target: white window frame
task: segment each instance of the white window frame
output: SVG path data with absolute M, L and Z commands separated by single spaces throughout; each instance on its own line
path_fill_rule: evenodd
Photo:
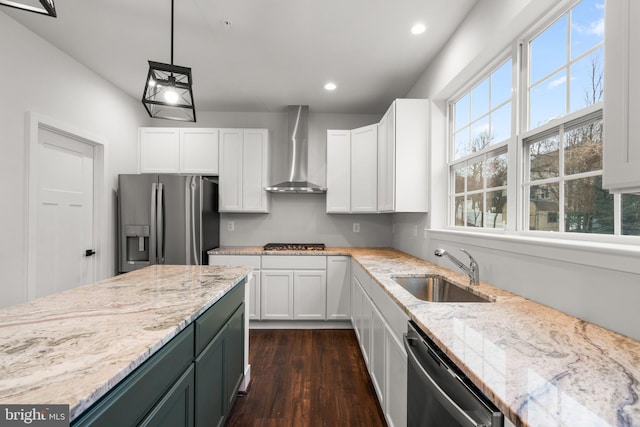
M 447 107 L 447 174 L 448 180 L 446 217 L 447 221 L 443 231 L 449 230 L 458 233 L 480 236 L 489 235 L 531 239 L 538 241 L 561 242 L 574 242 L 578 244 L 635 245 L 640 244 L 640 236 L 621 235 L 622 208 L 621 194 L 614 194 L 614 234 L 604 234 L 542 231 L 528 230 L 529 211 L 524 207 L 529 200 L 529 193 L 524 181 L 528 160 L 525 144 L 526 140 L 553 128 L 593 114 L 603 109 L 603 102 L 591 105 L 548 122 L 532 130 L 528 130 L 529 110 L 529 51 L 525 45 L 543 32 L 580 2 L 580 0 L 567 0 L 561 2 L 542 19 L 516 40 L 478 74 L 480 77 L 466 84 L 449 99 Z M 512 137 L 508 140 L 485 148 L 460 159 L 452 160 L 455 151 L 453 105 L 479 83 L 485 79 L 505 61 L 510 58 L 512 62 Z M 455 180 L 454 167 L 478 159 L 485 158 L 503 149 L 507 148 L 508 156 L 507 210 L 508 216 L 505 227 L 501 229 L 468 227 L 455 225 L 454 201 L 455 197 Z M 582 53 L 574 62 L 588 54 Z M 565 220 L 559 211 L 559 221 Z M 584 176 L 599 173 L 590 172 Z M 564 205 L 564 199 L 559 202 Z
M 455 226 L 455 210 L 452 202 L 455 198 L 455 168 L 463 164 L 470 164 L 478 160 L 483 160 L 506 153 L 508 157 L 507 200 L 507 212 L 516 212 L 516 205 L 515 192 L 510 189 L 513 174 L 511 170 L 511 152 L 515 149 L 517 116 L 517 93 L 515 89 L 517 74 L 517 64 L 512 54 L 512 48 L 506 49 L 479 73 L 479 77 L 466 85 L 451 98 L 447 105 L 447 169 L 448 179 L 447 202 L 447 229 L 470 230 L 489 233 L 502 233 L 510 228 L 515 231 L 515 220 L 505 224 L 504 228 L 471 228 L 467 226 Z M 511 136 L 503 141 L 486 147 L 476 152 L 467 155 L 458 159 L 454 159 L 455 145 L 454 105 L 477 85 L 489 77 L 495 71 L 511 59 L 512 78 L 511 119 Z M 472 193 L 485 193 L 484 200 L 486 204 L 486 184 L 482 190 L 475 191 Z M 498 190 L 504 187 L 492 187 L 492 189 Z M 495 109 L 500 108 L 506 104 L 505 102 Z M 469 195 L 465 188 L 465 195 Z

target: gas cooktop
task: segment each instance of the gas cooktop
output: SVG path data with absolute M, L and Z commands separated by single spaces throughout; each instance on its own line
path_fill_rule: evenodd
M 326 247 L 325 244 L 319 243 L 269 243 L 263 246 L 263 250 L 268 251 L 320 251 L 325 250 Z

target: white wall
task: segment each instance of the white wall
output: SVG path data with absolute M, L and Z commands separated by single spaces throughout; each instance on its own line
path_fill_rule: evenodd
M 408 214 L 393 215 L 393 247 L 456 270 L 448 260 L 435 257 L 432 253 L 436 247 L 443 247 L 462 259 L 467 257 L 456 249 L 464 246 L 476 257 L 480 265 L 480 280 L 640 340 L 640 315 L 636 305 L 640 298 L 640 266 L 637 261 L 640 255 L 639 248 L 620 245 L 594 245 L 587 241 L 570 242 L 546 239 L 529 239 L 517 236 L 491 235 L 487 236 L 439 230 L 446 222 L 447 186 L 445 100 L 481 71 L 528 27 L 556 5 L 552 0 L 484 0 L 479 2 L 453 37 L 407 95 L 409 97 L 424 97 L 432 100 L 431 168 L 433 172 L 430 189 L 431 211 L 430 215 Z M 413 237 L 413 230 L 418 227 L 418 237 Z M 432 229 L 424 236 L 424 228 Z
M 98 279 L 115 274 L 115 209 L 113 193 L 118 173 L 135 173 L 137 169 L 137 127 L 146 124 L 146 114 L 140 103 L 126 95 L 85 67 L 20 25 L 0 11 L 0 79 L 3 83 L 0 101 L 0 195 L 2 199 L 0 222 L 3 226 L 3 234 L 0 240 L 0 269 L 2 276 L 0 283 L 0 308 L 26 301 L 27 190 L 25 113 L 33 112 L 105 140 L 106 174 L 105 186 L 107 211 L 105 228 L 101 233 L 105 246 L 99 258 L 102 267 Z
M 271 212 L 267 214 L 221 214 L 221 246 L 260 246 L 270 242 L 318 242 L 333 246 L 391 246 L 391 215 L 346 215 L 326 214 L 326 195 L 271 194 Z M 271 167 L 271 184 L 285 181 L 288 175 L 287 156 L 287 115 L 285 110 L 281 112 L 247 113 L 213 112 L 198 112 L 198 122 L 194 126 L 205 127 L 230 127 L 269 128 Z M 337 114 L 315 113 L 311 111 L 309 117 L 309 153 L 308 180 L 319 185 L 326 185 L 326 129 L 351 129 L 378 122 L 381 115 L 361 114 Z M 354 222 L 359 222 L 361 231 L 357 234 L 352 231 Z M 235 223 L 234 232 L 228 231 L 227 224 L 230 220 Z

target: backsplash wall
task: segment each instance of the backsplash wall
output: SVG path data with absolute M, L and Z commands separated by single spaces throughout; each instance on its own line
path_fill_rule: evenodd
M 221 246 L 261 246 L 270 242 L 324 243 L 329 246 L 364 246 L 387 247 L 391 245 L 391 215 L 386 214 L 356 215 L 326 213 L 326 195 L 288 194 L 271 194 L 271 212 L 267 214 L 221 214 Z M 360 224 L 360 233 L 353 233 L 353 222 Z M 234 222 L 234 231 L 227 230 L 230 221 Z

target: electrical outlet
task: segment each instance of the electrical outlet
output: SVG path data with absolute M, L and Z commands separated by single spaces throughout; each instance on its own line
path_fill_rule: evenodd
M 359 233 L 360 231 L 360 224 L 358 223 L 353 223 L 353 232 L 355 233 Z
M 228 221 L 228 231 L 234 231 L 235 229 L 235 222 L 233 221 Z

